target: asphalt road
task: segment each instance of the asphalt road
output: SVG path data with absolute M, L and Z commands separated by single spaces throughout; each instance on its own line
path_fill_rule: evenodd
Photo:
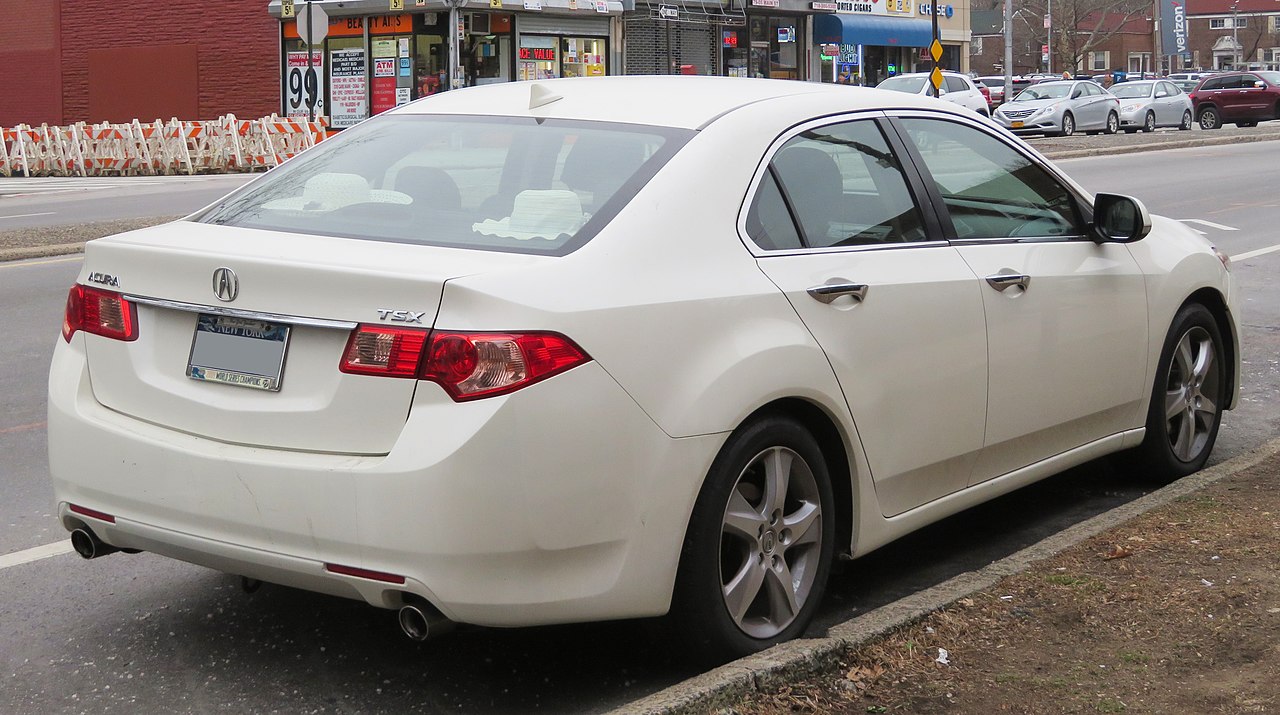
M 596 712 L 630 701 L 695 674 L 670 648 L 663 630 L 650 621 L 516 630 L 466 629 L 422 645 L 399 634 L 393 614 L 358 603 L 267 585 L 253 595 L 242 594 L 235 578 L 146 554 L 118 555 L 90 562 L 65 554 L 0 569 L 0 713 L 212 712 Z M 832 583 L 830 597 L 814 631 L 1006 555 L 1070 524 L 1145 492 L 1098 461 L 937 524 L 846 567 Z M 66 533 L 54 522 L 44 449 L 44 383 L 67 289 L 79 269 L 79 257 L 0 264 L 0 437 L 0 555 L 65 542 Z M 1156 213 L 1210 223 L 1190 223 L 1235 256 L 1279 245 L 1280 201 L 1272 192 L 1280 163 L 1280 142 L 1065 161 L 1062 165 L 1088 188 L 1137 195 Z M 1246 293 L 1243 339 L 1245 359 L 1244 402 L 1225 419 L 1214 462 L 1242 453 L 1280 432 L 1280 292 L 1268 280 L 1280 267 L 1280 250 L 1236 262 L 1234 269 Z M 69 200 L 69 212 L 86 216 Z M 169 200 L 162 213 L 175 213 Z
M 0 230 L 28 228 L 157 216 L 169 216 L 190 213 L 207 205 L 253 178 L 251 174 L 136 177 L 0 178 Z

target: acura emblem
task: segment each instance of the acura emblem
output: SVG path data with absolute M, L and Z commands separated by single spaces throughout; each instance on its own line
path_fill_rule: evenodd
M 232 302 L 238 297 L 238 278 L 236 274 L 232 269 L 225 267 L 219 267 L 213 272 L 212 283 L 213 291 L 218 299 L 224 302 Z

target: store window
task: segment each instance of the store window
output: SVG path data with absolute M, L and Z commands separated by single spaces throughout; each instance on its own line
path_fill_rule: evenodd
M 799 58 L 801 54 L 799 50 L 804 40 L 801 36 L 803 28 L 802 18 L 779 16 L 757 16 L 749 17 L 750 44 L 749 67 L 749 76 L 779 79 L 802 79 Z
M 720 28 L 720 41 L 722 56 L 722 64 L 726 76 L 735 77 L 751 77 L 748 65 L 749 48 L 750 44 L 747 35 L 746 28 L 734 27 Z
M 497 13 L 477 13 L 464 14 L 466 35 L 460 52 L 466 86 L 472 86 L 511 81 L 511 55 L 513 27 L 512 15 Z
M 414 75 L 413 98 L 418 98 L 431 95 L 448 89 L 448 51 L 446 43 L 448 14 L 441 12 L 431 12 L 421 15 L 414 33 L 413 56 Z
M 603 38 L 582 38 L 535 35 L 520 35 L 517 76 L 521 80 L 548 79 L 552 78 L 602 76 L 606 75 L 607 40 Z

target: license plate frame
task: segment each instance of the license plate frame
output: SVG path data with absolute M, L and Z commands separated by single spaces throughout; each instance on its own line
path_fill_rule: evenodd
M 198 381 L 218 383 L 278 393 L 281 388 L 291 329 L 291 325 L 252 318 L 200 313 L 197 318 L 186 370 L 187 377 Z
M 1025 124 L 1024 121 L 1018 120 L 1012 120 L 1011 123 L 1011 127 L 1016 129 L 1023 128 Z

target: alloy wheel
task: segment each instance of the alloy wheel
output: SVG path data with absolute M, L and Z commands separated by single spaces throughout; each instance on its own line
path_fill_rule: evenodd
M 1118 116 L 1114 113 L 1109 113 L 1105 133 L 1108 134 L 1116 134 L 1119 129 L 1119 123 Z
M 1156 128 L 1155 116 L 1153 112 L 1148 112 L 1145 118 L 1144 125 L 1144 131 L 1149 133 L 1154 131 Z
M 723 603 L 732 619 L 741 631 L 755 638 L 771 638 L 787 628 L 795 619 L 813 591 L 822 551 L 823 518 L 819 488 L 810 466 L 797 452 L 784 447 L 772 447 L 756 455 L 742 471 L 731 491 L 722 521 L 720 547 L 720 568 Z
M 1180 130 L 1190 130 L 1192 125 L 1193 120 L 1192 115 L 1190 110 L 1185 110 L 1182 119 L 1182 121 L 1179 127 Z
M 1062 125 L 1062 132 L 1063 136 L 1070 136 L 1074 134 L 1075 128 L 1075 124 L 1072 115 L 1067 114 L 1063 116 Z
M 1181 461 L 1190 462 L 1199 456 L 1208 443 L 1215 424 L 1221 398 L 1220 372 L 1214 364 L 1216 357 L 1213 339 L 1205 329 L 1197 326 L 1190 329 L 1181 337 L 1172 356 L 1165 396 L 1165 414 L 1167 434 L 1173 454 Z

